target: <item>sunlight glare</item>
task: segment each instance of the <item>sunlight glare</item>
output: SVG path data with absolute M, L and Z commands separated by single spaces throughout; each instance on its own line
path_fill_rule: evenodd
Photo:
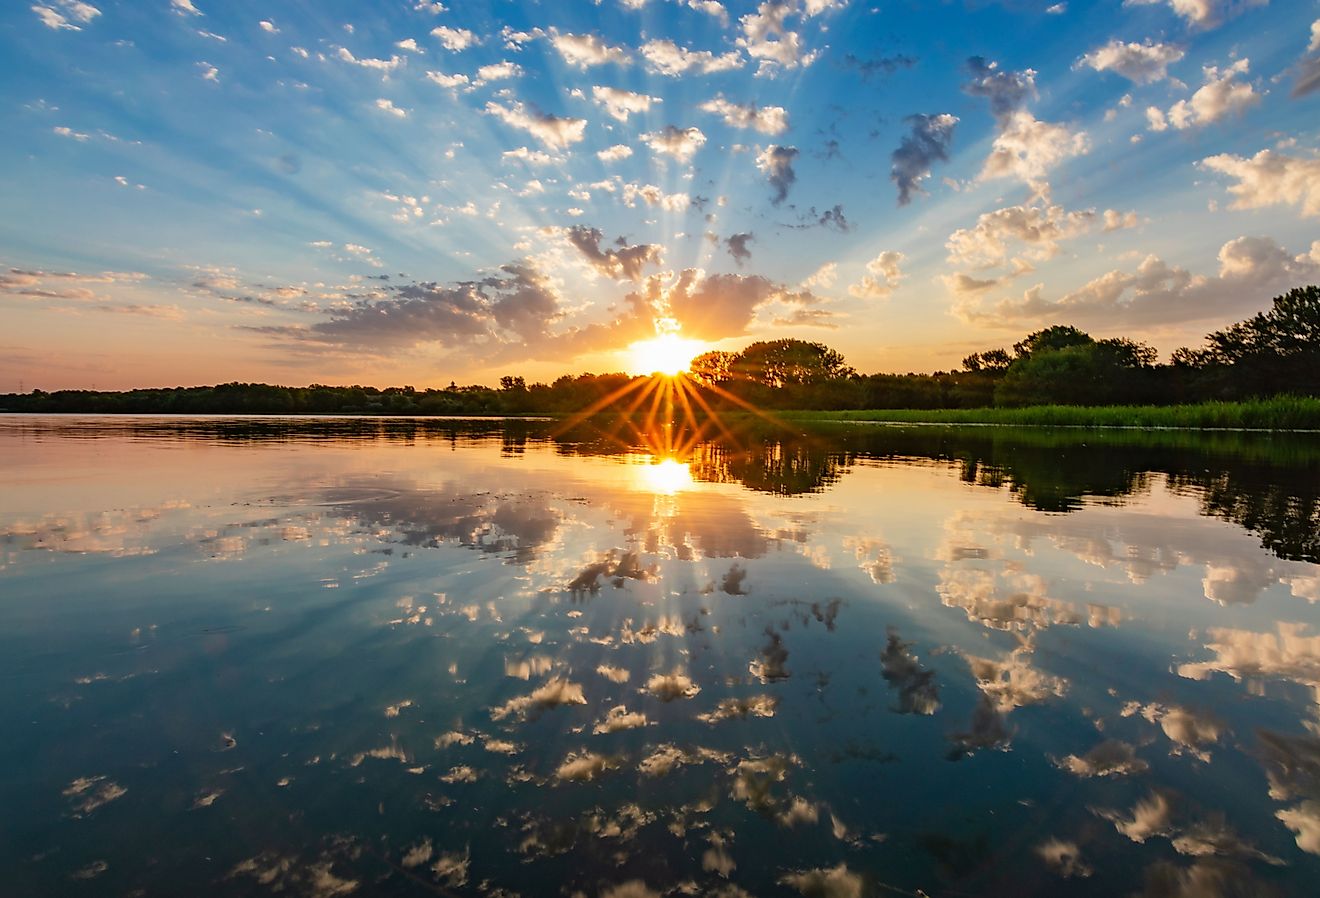
M 640 466 L 641 480 L 648 492 L 664 495 L 672 495 L 694 484 L 689 464 L 679 462 L 671 457 Z
M 705 347 L 699 341 L 683 338 L 674 333 L 665 333 L 651 339 L 630 344 L 629 351 L 632 373 L 640 375 L 660 374 L 670 376 L 674 376 L 686 371 L 694 357 L 704 351 Z

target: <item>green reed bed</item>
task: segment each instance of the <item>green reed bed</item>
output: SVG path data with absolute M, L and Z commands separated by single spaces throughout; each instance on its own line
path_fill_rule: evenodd
M 1320 430 L 1320 398 L 1283 396 L 1267 399 L 1232 402 L 1217 402 L 1164 406 L 1071 406 L 1051 405 L 1020 408 L 851 410 L 837 411 L 788 411 L 774 413 L 785 421 L 869 421 L 873 422 L 1034 426 L 1293 430 Z

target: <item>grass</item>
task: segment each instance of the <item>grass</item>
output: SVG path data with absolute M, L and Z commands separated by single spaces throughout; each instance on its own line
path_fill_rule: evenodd
M 919 410 L 915 409 L 775 412 L 776 416 L 786 421 L 845 421 L 926 424 L 979 424 L 1023 426 L 1281 430 L 1320 430 L 1320 398 L 1282 396 L 1268 399 L 1165 406 L 1069 406 L 1051 405 L 1020 408 L 996 408 Z

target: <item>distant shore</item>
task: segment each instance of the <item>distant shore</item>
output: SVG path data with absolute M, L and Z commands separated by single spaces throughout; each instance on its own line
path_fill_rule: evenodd
M 787 422 L 800 423 L 815 421 L 923 424 L 958 424 L 1114 428 L 1141 428 L 1306 431 L 1320 431 L 1320 398 L 1283 396 L 1267 399 L 1232 402 L 1207 402 L 1180 405 L 1082 406 L 1045 405 L 1018 408 L 930 409 L 892 409 L 823 411 L 797 410 L 773 412 L 774 416 Z

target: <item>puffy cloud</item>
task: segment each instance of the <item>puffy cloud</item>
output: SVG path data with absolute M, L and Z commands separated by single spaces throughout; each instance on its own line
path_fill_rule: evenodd
M 602 162 L 612 162 L 621 160 L 629 157 L 633 155 L 633 151 L 631 147 L 623 144 L 617 144 L 595 153 Z
M 1036 95 L 1035 79 L 1036 71 L 1029 69 L 1018 72 L 1002 69 L 997 62 L 986 60 L 982 57 L 976 56 L 968 59 L 966 67 L 972 79 L 963 86 L 964 92 L 970 95 L 984 97 L 989 100 L 992 112 L 996 118 L 1003 119 L 1015 112 Z
M 825 869 L 819 868 L 785 874 L 780 878 L 780 882 L 793 888 L 808 898 L 862 898 L 864 885 L 862 877 L 858 874 L 849 871 L 845 863 L 840 863 L 837 867 Z
M 671 318 L 680 323 L 683 335 L 696 339 L 711 341 L 744 334 L 760 311 L 774 305 L 800 308 L 815 305 L 819 299 L 807 291 L 795 291 L 759 275 L 720 274 L 707 276 L 701 269 L 686 269 L 677 274 L 659 275 L 647 279 L 642 290 L 628 297 L 634 307 L 646 310 L 643 316 L 648 322 L 655 318 Z
M 849 294 L 860 299 L 887 299 L 904 277 L 901 270 L 901 265 L 905 258 L 901 252 L 891 250 L 882 252 L 865 265 L 867 273 L 858 283 L 849 286 Z
M 767 74 L 779 67 L 787 69 L 811 65 L 817 53 L 805 51 L 800 33 L 786 27 L 786 18 L 801 11 L 798 0 L 764 0 L 757 8 L 756 12 L 745 15 L 739 20 L 743 34 L 737 40 L 737 45 L 745 49 L 751 58 L 760 60 L 758 74 Z M 814 14 L 811 10 L 822 5 L 808 0 L 806 15 Z
M 756 161 L 758 167 L 766 177 L 775 191 L 771 201 L 776 206 L 786 198 L 789 190 L 796 179 L 793 163 L 800 153 L 797 148 L 770 144 L 759 154 Z
M 666 211 L 685 211 L 691 204 L 691 197 L 685 193 L 665 194 L 662 189 L 655 185 L 631 183 L 625 183 L 622 188 L 620 195 L 622 202 L 629 207 L 635 206 L 637 200 L 641 199 L 647 206 L 658 207 Z
M 992 150 L 983 167 L 981 179 L 1016 177 L 1040 191 L 1050 170 L 1067 159 L 1084 154 L 1089 151 L 1089 138 L 1085 132 L 1071 130 L 1064 125 L 1039 121 L 1027 110 L 1018 110 L 1007 115 L 1001 124 L 1001 129 L 993 141 Z
M 1225 673 L 1237 680 L 1288 680 L 1320 691 L 1320 635 L 1306 635 L 1307 625 L 1293 622 L 1278 622 L 1275 632 L 1259 632 L 1230 628 L 1212 628 L 1207 632 L 1211 641 L 1205 647 L 1216 654 L 1213 659 L 1179 665 L 1177 671 L 1180 676 L 1196 680 L 1206 679 L 1213 672 Z
M 1173 45 L 1147 41 L 1143 43 L 1124 42 L 1116 38 L 1086 54 L 1079 60 L 1078 65 L 1086 65 L 1097 71 L 1113 71 L 1135 83 L 1146 84 L 1162 80 L 1167 77 L 1167 67 L 1183 58 L 1185 54 L 1181 48 Z
M 1101 809 L 1094 810 L 1097 815 L 1112 822 L 1119 833 L 1137 843 L 1143 843 L 1150 838 L 1169 834 L 1172 830 L 1172 808 L 1169 800 L 1165 795 L 1158 793 L 1151 793 L 1148 797 L 1138 802 L 1129 813 L 1125 814 L 1120 811 Z
M 396 106 L 390 99 L 380 98 L 375 101 L 374 106 L 379 110 L 399 118 L 406 118 L 409 110 Z
M 461 74 L 448 74 L 436 71 L 427 71 L 426 76 L 429 80 L 443 87 L 453 89 L 468 86 L 471 82 L 467 75 Z
M 698 107 L 704 111 L 720 115 L 728 126 L 739 128 L 752 129 L 771 136 L 781 134 L 789 128 L 787 112 L 783 107 L 775 106 L 758 107 L 754 104 L 741 104 L 730 101 L 721 96 L 717 96 Z
M 204 14 L 193 4 L 192 0 L 170 0 L 172 9 L 178 14 L 185 15 L 201 16 Z
M 448 26 L 438 26 L 429 33 L 436 38 L 445 49 L 455 52 L 460 52 L 474 45 L 480 44 L 481 40 L 471 30 L 460 28 L 452 28 Z
M 486 113 L 495 116 L 511 126 L 526 131 L 551 149 L 563 149 L 584 139 L 586 120 L 543 113 L 533 107 L 529 107 L 520 102 L 515 102 L 510 107 L 492 101 L 485 106 Z
M 671 156 L 684 163 L 688 162 L 706 142 L 707 138 L 701 130 L 695 127 L 681 129 L 668 124 L 662 130 L 641 135 L 642 140 L 646 142 L 653 152 Z
M 1222 154 L 1206 158 L 1200 164 L 1204 167 L 1232 178 L 1237 182 L 1226 189 L 1235 197 L 1231 207 L 1238 209 L 1260 208 L 1272 205 L 1298 205 L 1302 215 L 1307 217 L 1320 216 L 1320 158 L 1303 158 L 1265 149 L 1248 159 L 1229 154 Z
M 1002 265 L 1023 257 L 1035 260 L 1047 259 L 1057 254 L 1059 242 L 1084 234 L 1092 225 L 1096 217 L 1094 210 L 1068 211 L 1061 206 L 1037 204 L 1011 206 L 981 214 L 972 228 L 956 230 L 948 239 L 949 260 L 955 264 L 985 267 Z M 1025 247 L 1020 256 L 1010 257 L 1010 250 L 1017 243 Z
M 924 668 L 915 654 L 910 651 L 911 644 L 902 641 L 898 633 L 891 629 L 888 634 L 887 644 L 881 655 L 882 674 L 891 689 L 898 690 L 898 701 L 893 710 L 906 714 L 932 715 L 940 709 L 939 690 L 934 671 Z
M 592 97 L 610 116 L 625 123 L 631 114 L 648 112 L 653 104 L 662 102 L 661 98 L 611 87 L 593 86 Z
M 517 64 L 510 61 L 502 61 L 497 63 L 490 64 L 479 67 L 477 71 L 477 83 L 487 83 L 492 81 L 505 80 L 517 77 L 522 74 L 522 68 Z
M 1083 878 L 1091 876 L 1095 870 L 1082 859 L 1080 849 L 1076 843 L 1063 841 L 1056 838 L 1050 838 L 1036 847 L 1035 851 L 1049 868 L 1064 878 L 1078 877 Z
M 1203 126 L 1220 120 L 1230 115 L 1240 113 L 1259 102 L 1260 96 L 1251 84 L 1237 80 L 1238 76 L 1249 72 L 1249 60 L 1244 58 L 1223 69 L 1211 66 L 1203 68 L 1205 83 L 1187 100 L 1178 101 L 1165 112 L 1150 106 L 1146 111 L 1149 129 L 1158 132 L 1171 127 L 1180 130 Z
M 598 229 L 585 226 L 573 226 L 564 232 L 567 239 L 588 261 L 598 272 L 615 279 L 639 280 L 646 265 L 660 263 L 663 255 L 662 247 L 654 244 L 627 245 L 622 237 L 617 240 L 618 249 L 601 249 L 599 244 L 604 234 Z
M 611 708 L 601 720 L 595 724 L 593 731 L 596 735 L 618 732 L 624 730 L 645 727 L 648 722 L 644 712 L 629 712 L 623 704 Z
M 623 47 L 611 46 L 595 34 L 580 34 L 562 33 L 551 30 L 550 41 L 566 63 L 583 70 L 593 66 L 611 63 L 626 65 L 632 61 L 628 53 Z
M 1067 320 L 1082 326 L 1146 326 L 1234 317 L 1258 309 L 1265 300 L 1298 284 L 1320 278 L 1320 247 L 1313 247 L 1310 253 L 1292 257 L 1270 238 L 1241 237 L 1224 244 L 1219 251 L 1220 270 L 1217 276 L 1194 275 L 1151 254 L 1132 272 L 1114 269 L 1054 301 L 1046 298 L 1042 284 L 1028 289 L 1020 300 L 1002 300 L 987 310 L 967 301 L 955 307 L 955 313 L 967 322 L 1006 324 Z
M 511 716 L 521 719 L 526 719 L 543 711 L 550 710 L 567 705 L 583 705 L 587 704 L 581 685 L 556 677 L 551 679 L 528 695 L 516 697 L 502 705 L 491 709 L 492 720 L 502 720 Z
M 1106 209 L 1103 214 L 1103 231 L 1109 232 L 1137 227 L 1140 223 L 1140 218 L 1134 210 L 1124 213 L 1114 209 Z
M 914 191 L 921 192 L 920 183 L 929 177 L 932 164 L 937 161 L 947 161 L 954 130 L 958 120 L 955 116 L 946 113 L 935 115 L 916 114 L 907 117 L 903 120 L 911 126 L 911 132 L 903 138 L 899 146 L 892 154 L 891 180 L 898 186 L 898 201 L 900 206 L 909 204 Z
M 1082 756 L 1070 755 L 1056 762 L 1059 767 L 1081 778 L 1123 776 L 1141 773 L 1149 769 L 1148 763 L 1137 757 L 1133 746 L 1120 740 L 1105 740 Z
M 687 675 L 677 672 L 669 674 L 654 674 L 649 678 L 643 691 L 649 693 L 663 702 L 668 702 L 678 699 L 691 699 L 700 693 L 701 689 Z
M 1214 28 L 1227 19 L 1251 7 L 1268 5 L 1269 0 L 1124 0 L 1124 6 L 1168 5 L 1174 13 L 1192 24 L 1202 28 Z
M 531 165 L 546 165 L 557 161 L 557 157 L 551 155 L 543 151 L 536 151 L 524 146 L 501 153 L 503 159 L 516 159 Z
M 694 51 L 679 46 L 669 39 L 649 41 L 640 48 L 640 52 L 654 71 L 667 76 L 676 77 L 692 70 L 707 74 L 741 68 L 745 62 L 740 52 L 733 50 L 717 56 L 709 51 Z
M 407 59 L 398 55 L 393 55 L 390 59 L 372 58 L 358 58 L 351 51 L 344 47 L 339 47 L 336 52 L 336 56 L 342 61 L 347 63 L 379 72 L 385 76 L 405 65 Z
M 833 286 L 837 279 L 837 272 L 838 266 L 837 262 L 828 262 L 823 264 L 811 275 L 802 281 L 803 289 L 824 288 L 828 289 Z

